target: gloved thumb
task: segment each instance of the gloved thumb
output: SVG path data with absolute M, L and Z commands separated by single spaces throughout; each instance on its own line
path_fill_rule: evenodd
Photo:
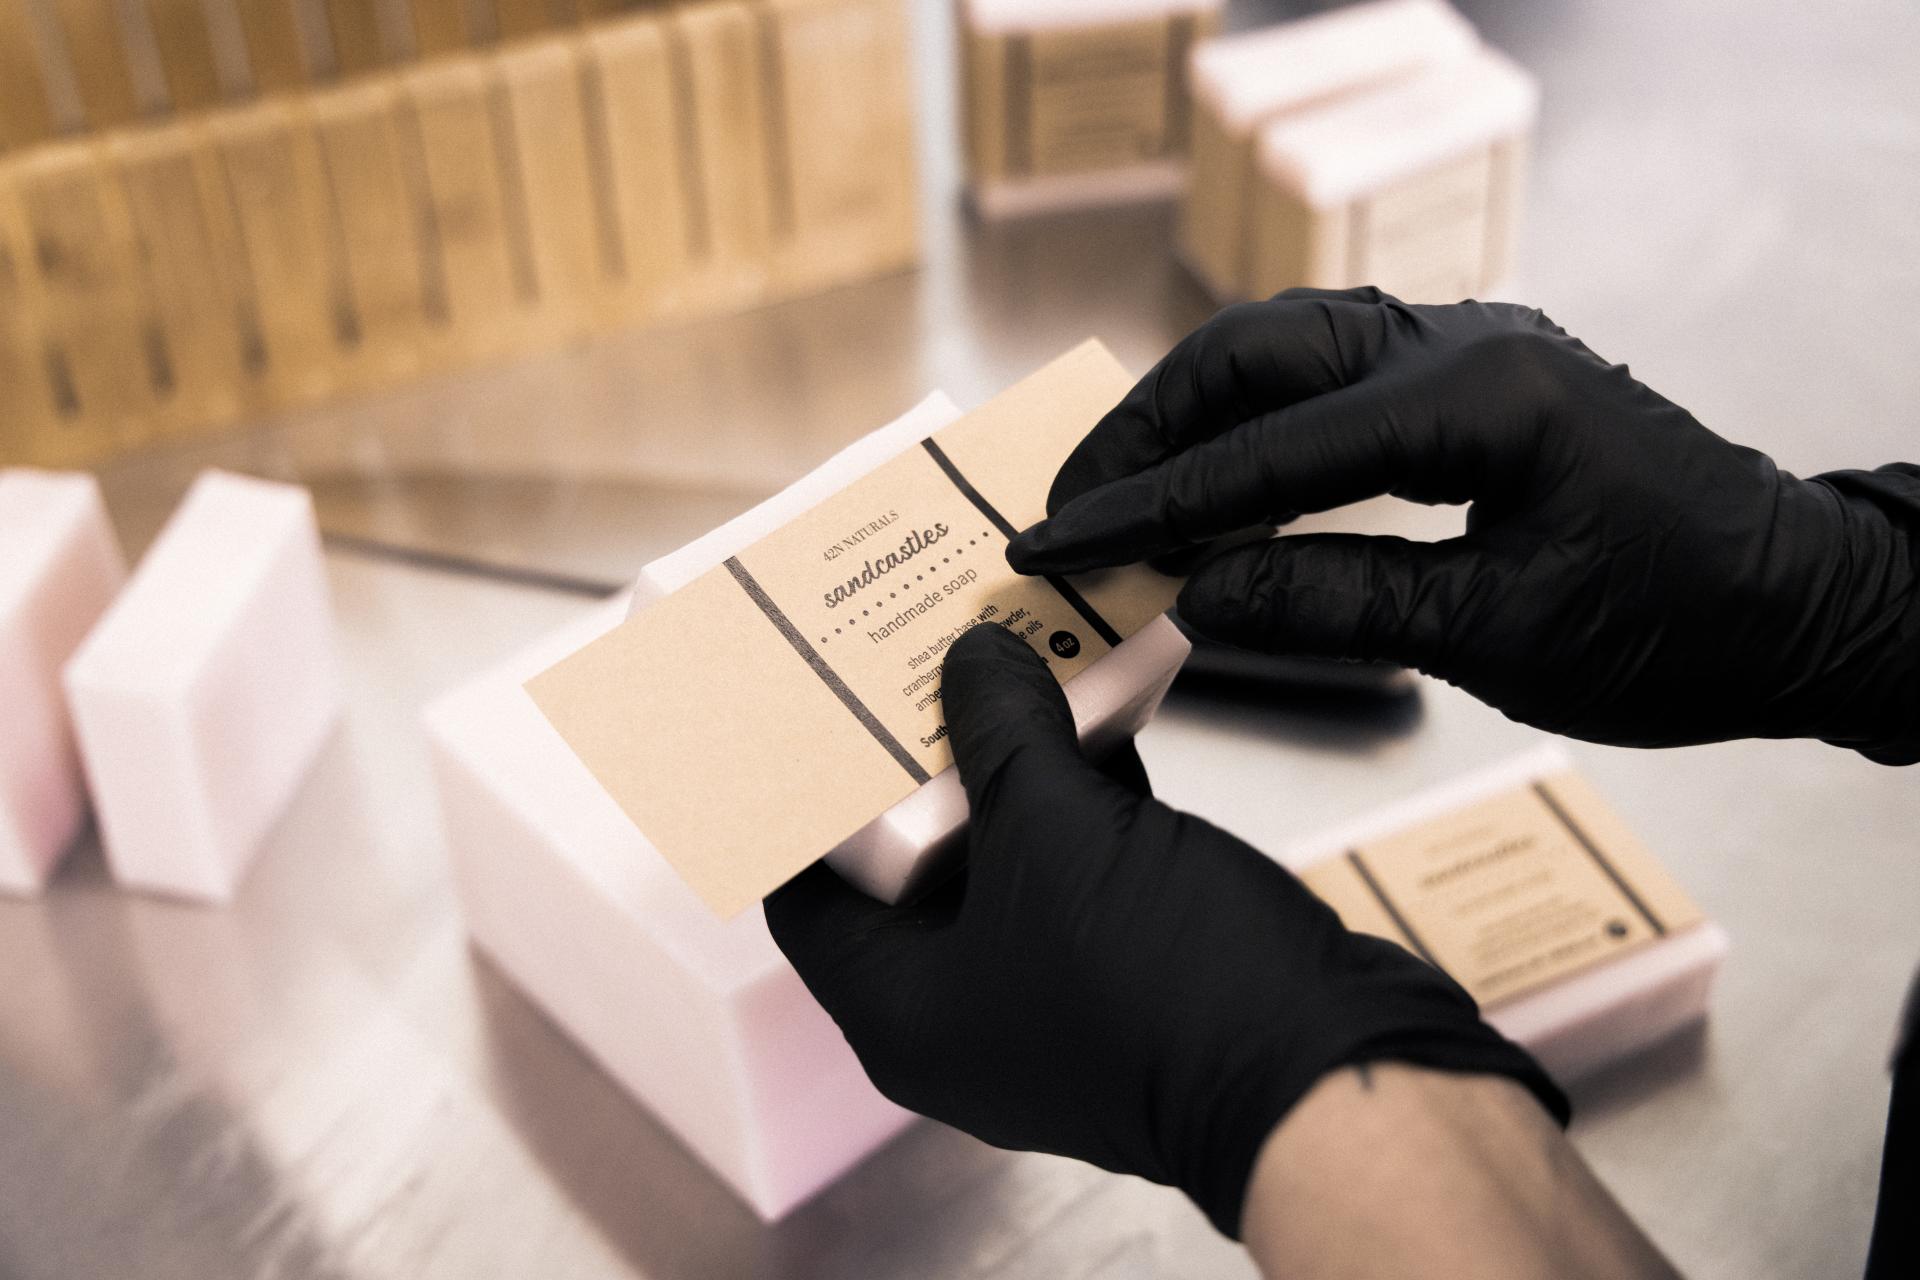
M 950 648 L 943 670 L 944 711 L 952 748 L 974 821 L 978 822 L 995 802 L 1003 803 L 1030 791 L 1043 792 L 1064 773 L 1095 772 L 1081 755 L 1072 715 L 1064 694 L 1047 662 L 1024 641 L 998 625 L 985 624 L 971 628 Z
M 1244 648 L 1352 660 L 1383 660 L 1428 670 L 1441 663 L 1461 601 L 1475 586 L 1475 553 L 1455 544 L 1418 543 L 1395 537 L 1317 534 L 1282 537 L 1231 550 L 1202 564 L 1184 586 L 1177 605 L 1183 618 L 1204 635 Z

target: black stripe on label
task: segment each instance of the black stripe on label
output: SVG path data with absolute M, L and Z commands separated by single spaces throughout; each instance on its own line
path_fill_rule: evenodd
M 1362 859 L 1358 850 L 1349 850 L 1346 856 L 1350 864 L 1396 926 L 1421 958 L 1437 969 L 1442 967 L 1385 891 Z
M 749 597 L 794 649 L 868 732 L 919 785 L 928 782 L 931 776 L 865 705 L 799 631 L 737 558 L 729 558 L 723 563 Z
M 1018 532 L 992 504 L 969 482 L 935 441 L 929 438 L 922 441 L 923 448 L 960 492 L 1009 540 Z M 1055 575 L 1045 575 L 1044 579 L 1088 624 L 1110 648 L 1117 648 L 1124 639 L 1065 578 Z
M 1612 882 L 1625 899 L 1636 909 L 1657 936 L 1665 936 L 1668 931 L 1664 924 L 1650 909 L 1595 843 L 1573 819 L 1542 782 L 1535 782 L 1531 788 L 1542 803 Z

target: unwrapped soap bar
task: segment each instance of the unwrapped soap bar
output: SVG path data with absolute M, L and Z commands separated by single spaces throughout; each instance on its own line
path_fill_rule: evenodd
M 59 677 L 61 668 L 118 591 L 126 575 L 123 560 L 94 479 L 88 474 L 16 469 L 0 471 L 0 891 L 35 894 L 74 839 L 87 809 L 84 782 Z
M 1216 297 L 1226 302 L 1252 296 L 1257 137 L 1262 128 L 1296 113 L 1320 108 L 1352 95 L 1377 88 L 1478 48 L 1479 40 L 1471 25 L 1444 0 L 1374 0 L 1202 43 L 1193 55 L 1194 113 L 1192 167 L 1176 239 L 1181 257 Z
M 1526 151 L 1538 105 L 1538 85 L 1528 73 L 1494 50 L 1483 48 L 1381 89 L 1278 121 L 1260 134 L 1250 287 L 1255 297 L 1298 286 L 1341 289 L 1370 283 L 1409 302 L 1451 302 L 1485 293 L 1508 275 L 1518 229 Z
M 621 623 L 627 604 L 617 601 L 594 610 L 432 705 L 425 716 L 457 892 L 472 939 L 595 1060 L 764 1218 L 778 1218 L 884 1142 L 913 1118 L 878 1095 L 836 1027 L 773 944 L 758 910 L 719 921 L 647 841 L 551 727 L 522 687 L 526 679 Z
M 1297 848 L 1283 859 L 1354 928 L 1394 940 L 1449 973 L 1477 999 L 1490 1023 L 1534 1052 L 1548 1071 L 1573 1078 L 1640 1050 L 1704 1016 L 1711 982 L 1728 944 L 1724 933 L 1705 916 L 1556 748 L 1543 748 L 1421 794 Z
M 740 910 L 822 855 L 859 887 L 889 902 L 910 896 L 942 875 L 967 811 L 942 720 L 940 666 L 948 645 L 972 624 L 1002 624 L 1030 641 L 1063 683 L 1084 742 L 1097 753 L 1141 728 L 1158 704 L 1189 648 L 1165 614 L 1178 584 L 1142 566 L 1068 579 L 1019 577 L 1005 565 L 1006 538 L 1043 515 L 1046 491 L 1061 460 L 1133 381 L 1102 347 L 1090 342 L 958 422 L 940 397 L 855 445 L 780 496 L 644 571 L 630 621 L 528 684 L 536 703 L 654 845 L 721 915 Z
M 227 900 L 317 752 L 341 704 L 328 592 L 311 501 L 305 489 L 214 471 L 201 474 L 117 599 L 66 667 L 65 685 L 110 864 L 116 879 L 127 886 L 210 900 Z

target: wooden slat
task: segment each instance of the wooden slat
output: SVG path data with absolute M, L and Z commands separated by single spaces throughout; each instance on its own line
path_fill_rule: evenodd
M 178 437 L 230 423 L 241 415 L 247 403 L 249 335 L 242 321 L 247 303 L 243 271 L 244 251 L 228 218 L 208 210 L 206 168 L 216 163 L 205 133 L 179 123 L 122 133 L 109 140 L 109 153 L 123 185 L 165 351 L 168 377 L 159 395 L 163 435 Z
M 431 56 L 471 48 L 481 43 L 482 33 L 476 26 L 470 0 L 410 0 L 417 51 L 422 56 Z
M 502 353 L 517 346 L 526 323 L 513 272 L 497 144 L 487 98 L 486 79 L 478 59 L 455 56 L 415 67 L 404 73 L 405 126 L 410 129 L 408 160 L 419 167 L 432 233 L 438 297 L 428 297 L 430 312 L 437 308 L 445 319 L 437 342 L 439 358 L 462 362 Z
M 353 75 L 386 65 L 390 60 L 380 28 L 379 0 L 324 0 L 333 49 L 335 74 L 341 76 Z
M 33 249 L 30 268 L 37 281 L 58 423 L 40 457 L 51 465 L 83 465 L 145 441 L 152 429 L 155 411 L 153 381 L 156 328 L 145 296 L 130 221 L 118 183 L 109 182 L 94 143 L 72 143 L 38 149 L 16 160 L 13 172 Z
M 337 337 L 340 303 L 319 153 L 313 137 L 286 102 L 270 100 L 244 109 L 220 113 L 209 119 L 244 253 L 249 291 L 257 316 L 263 352 L 258 382 L 264 408 L 312 401 L 332 390 L 339 357 Z
M 775 289 L 784 293 L 804 291 L 905 267 L 914 261 L 918 247 L 917 186 L 905 16 L 900 0 L 767 0 L 761 11 L 765 45 L 771 60 L 769 136 L 774 151 L 773 180 L 785 186 L 774 195 L 776 236 Z
M 0 152 L 44 139 L 54 132 L 54 121 L 33 29 L 25 7 L 29 0 L 0 0 Z
M 418 209 L 405 177 L 395 119 L 399 91 L 384 79 L 316 94 L 310 107 L 330 186 L 354 320 L 352 340 L 346 353 L 345 380 L 355 386 L 387 385 L 420 370 L 429 333 L 423 294 L 423 268 Z
M 89 128 L 96 130 L 133 119 L 139 112 L 138 96 L 129 69 L 124 42 L 115 6 L 102 0 L 53 0 Z
M 668 21 L 669 54 L 676 94 L 676 114 L 691 152 L 696 270 L 692 290 L 697 308 L 716 309 L 747 305 L 766 295 L 772 246 L 772 205 L 762 44 L 752 10 L 745 4 L 726 0 L 673 11 Z
M 45 354 L 40 327 L 45 311 L 31 267 L 31 238 L 6 173 L 0 170 L 0 465 L 48 461 L 42 455 L 56 422 L 45 365 Z
M 604 124 L 601 138 L 610 184 L 610 214 L 619 230 L 618 308 L 621 318 L 642 319 L 671 313 L 686 306 L 694 236 L 686 181 L 690 162 L 683 152 L 666 34 L 659 20 L 630 20 L 590 30 L 585 39 L 597 75 L 592 83 Z
M 573 41 L 545 40 L 502 51 L 498 64 L 507 89 L 524 194 L 542 330 L 565 338 L 585 333 L 600 309 L 606 254 L 582 99 L 579 62 Z
M 274 92 L 306 84 L 310 78 L 308 59 L 300 37 L 292 0 L 234 0 L 239 12 L 252 79 L 259 92 Z
M 145 0 L 172 110 L 179 112 L 201 108 L 220 101 L 222 94 L 210 30 L 202 0 Z

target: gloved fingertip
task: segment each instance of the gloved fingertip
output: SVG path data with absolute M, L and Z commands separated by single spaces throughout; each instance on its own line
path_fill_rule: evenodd
M 1027 574 L 1073 574 L 1137 561 L 1148 555 L 1172 548 L 1151 514 L 1160 508 L 1154 476 L 1136 475 L 1095 488 L 1073 499 L 1053 515 L 1029 528 L 1010 542 L 1008 560 L 1017 571 Z
M 942 673 L 944 709 L 950 740 L 963 782 L 977 781 L 990 774 L 1000 761 L 1025 744 L 1052 744 L 1077 749 L 1077 736 L 1065 695 L 1049 666 L 1023 639 L 992 623 L 973 627 L 950 648 Z
M 1015 572 L 1029 576 L 1043 574 L 1051 571 L 1046 562 L 1054 532 L 1050 520 L 1043 520 L 1014 535 L 1006 547 L 1006 561 Z
M 1009 688 L 1038 690 L 1042 685 L 1058 693 L 1057 685 L 1043 660 L 1026 642 L 1001 626 L 989 623 L 971 627 L 950 646 L 943 670 L 943 691 L 951 713 L 955 699 L 964 706 L 983 697 L 991 698 Z

